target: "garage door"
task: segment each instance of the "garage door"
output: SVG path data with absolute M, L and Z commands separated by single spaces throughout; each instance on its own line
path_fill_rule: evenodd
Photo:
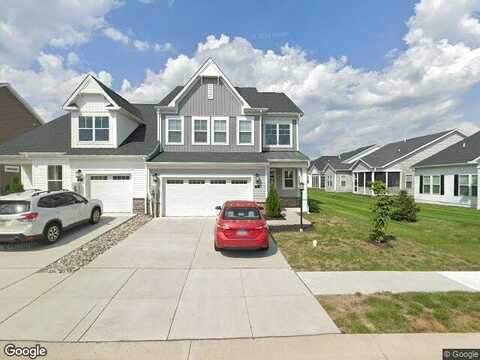
M 241 178 L 231 179 L 226 179 L 217 178 L 215 179 L 166 179 L 165 184 L 165 216 L 216 216 L 218 212 L 215 207 L 221 205 L 226 201 L 231 200 L 252 200 L 252 185 L 250 179 Z
M 132 211 L 133 204 L 132 183 L 130 175 L 92 175 L 89 177 L 90 197 L 92 199 L 100 199 L 103 203 L 103 212 L 126 213 L 131 213 Z

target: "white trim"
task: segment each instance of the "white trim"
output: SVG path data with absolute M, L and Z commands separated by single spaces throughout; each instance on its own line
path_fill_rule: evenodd
M 162 123 L 160 111 L 157 108 L 156 112 L 157 116 L 157 139 L 159 143 L 162 143 Z
M 0 83 L 0 87 L 6 87 L 17 99 L 17 100 L 21 102 L 34 117 L 38 120 L 41 125 L 45 124 L 45 122 L 28 103 L 9 83 Z
M 266 147 L 271 148 L 291 148 L 293 145 L 293 120 L 279 119 L 278 120 L 274 119 L 268 119 L 267 121 L 266 119 L 264 125 L 266 126 L 268 124 L 272 124 L 276 125 L 276 144 L 267 144 L 266 139 L 266 131 L 263 131 L 263 141 Z M 279 136 L 280 138 L 279 130 L 279 126 L 280 124 L 285 125 L 289 125 L 290 140 L 288 145 L 280 145 L 279 142 Z
M 210 145 L 210 117 L 206 116 L 192 116 L 191 121 L 191 144 L 194 145 Z M 194 125 L 196 120 L 202 120 L 207 122 L 207 129 L 205 130 L 207 137 L 206 142 L 195 142 L 195 127 Z M 183 131 L 183 126 L 182 128 L 182 133 Z
M 296 150 L 299 151 L 299 127 L 300 119 L 300 115 L 298 115 L 296 125 Z
M 165 144 L 168 145 L 184 145 L 184 117 L 182 116 L 170 116 L 165 118 L 166 122 L 165 120 L 166 129 L 165 134 L 166 132 L 166 139 Z M 170 142 L 169 139 L 169 120 L 181 120 L 181 142 Z
M 243 146 L 250 146 L 254 145 L 255 133 L 255 125 L 254 116 L 237 116 L 236 119 L 236 145 Z M 245 121 L 248 120 L 251 122 L 251 142 L 249 143 L 241 143 L 239 142 L 240 138 L 240 132 L 239 125 L 240 121 Z
M 262 152 L 264 143 L 263 140 L 263 112 L 261 112 L 259 116 L 259 152 Z
M 342 161 L 342 162 L 351 164 L 354 163 L 364 157 L 379 149 L 381 147 L 375 144 L 364 150 Z
M 282 169 L 282 189 L 285 190 L 294 190 L 295 188 L 296 183 L 295 178 L 295 169 Z M 285 171 L 292 171 L 292 180 L 293 182 L 292 187 L 286 187 L 285 184 Z
M 229 126 L 230 120 L 228 116 L 213 116 L 211 119 L 211 124 L 212 122 L 211 129 L 211 144 L 214 145 L 229 145 L 230 131 Z M 226 141 L 225 143 L 219 142 L 215 142 L 215 121 L 224 121 L 222 120 L 226 121 Z

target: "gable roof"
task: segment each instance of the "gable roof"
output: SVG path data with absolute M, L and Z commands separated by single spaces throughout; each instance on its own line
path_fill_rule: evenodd
M 364 146 L 351 151 L 345 152 L 340 154 L 339 157 L 342 161 L 346 161 L 350 159 L 373 147 L 377 145 L 373 145 Z
M 30 112 L 40 124 L 44 124 L 45 122 L 43 118 L 41 118 L 29 103 L 12 87 L 10 83 L 2 82 L 0 82 L 0 88 L 4 88 L 8 89 L 9 92 Z
M 433 166 L 455 164 L 463 164 L 471 162 L 480 157 L 480 131 L 466 138 L 461 141 L 456 143 L 426 159 L 425 159 L 414 165 L 415 167 Z
M 139 124 L 135 130 L 116 148 L 71 148 L 71 136 L 70 132 L 71 128 L 70 114 L 65 114 L 49 122 L 0 145 L 0 155 L 17 155 L 30 152 L 34 153 L 39 152 L 51 153 L 53 152 L 64 153 L 68 155 L 134 155 L 145 156 L 153 152 L 157 145 L 157 124 L 155 104 L 132 104 L 142 115 L 145 124 Z
M 418 150 L 432 142 L 433 142 L 445 136 L 458 130 L 449 130 L 445 131 L 418 137 L 406 139 L 400 141 L 389 143 L 381 147 L 377 150 L 360 159 L 372 167 L 383 167 L 406 156 L 411 153 Z
M 308 158 L 302 153 L 298 151 L 277 151 L 275 152 L 161 152 L 149 161 L 152 162 L 160 162 L 164 163 L 175 162 L 200 163 L 208 163 L 212 162 L 225 163 L 267 163 L 270 161 L 280 160 L 303 161 L 308 161 Z
M 328 163 L 335 170 L 345 170 L 349 169 L 354 165 L 344 162 L 351 158 L 362 153 L 364 151 L 376 145 L 367 145 L 369 146 L 364 146 L 356 149 L 333 156 L 322 156 L 311 162 L 313 167 L 313 164 L 317 169 L 321 171 L 325 168 Z

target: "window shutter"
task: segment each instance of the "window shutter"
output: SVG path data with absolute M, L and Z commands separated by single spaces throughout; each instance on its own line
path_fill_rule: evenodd
M 422 194 L 423 194 L 423 176 L 419 176 L 419 193 Z
M 459 195 L 458 193 L 459 177 L 458 175 L 454 175 L 454 196 L 458 196 Z
M 440 195 L 444 195 L 445 191 L 444 193 L 444 175 L 441 175 L 440 190 Z

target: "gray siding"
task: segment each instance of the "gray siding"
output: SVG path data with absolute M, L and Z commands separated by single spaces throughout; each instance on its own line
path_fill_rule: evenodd
M 266 146 L 264 142 L 262 142 L 263 146 L 263 151 L 285 151 L 296 150 L 297 146 L 297 130 L 298 122 L 296 118 L 288 117 L 276 117 L 272 116 L 264 115 L 263 119 L 264 121 L 269 120 L 291 120 L 292 122 L 292 147 L 274 147 Z M 264 138 L 265 130 L 265 126 L 263 123 L 262 135 Z
M 162 142 L 164 151 L 189 152 L 253 152 L 258 151 L 258 144 L 260 132 L 260 121 L 258 116 L 255 116 L 254 123 L 254 145 L 236 145 L 237 139 L 237 120 L 235 116 L 230 116 L 229 123 L 229 145 L 192 145 L 192 116 L 184 116 L 184 145 L 165 145 L 167 137 L 166 128 L 166 116 L 162 114 Z M 212 133 L 212 128 L 210 125 L 210 130 Z
M 336 192 L 352 192 L 353 190 L 353 180 L 352 173 L 350 172 L 337 172 L 336 175 Z M 343 176 L 345 180 L 345 185 L 343 188 L 341 181 Z
M 237 99 L 228 86 L 224 84 L 222 80 L 217 81 L 216 79 L 204 79 L 201 81 L 199 80 L 193 87 L 191 91 L 183 98 L 179 104 L 179 114 L 186 116 L 233 116 L 241 114 L 241 102 Z M 214 100 L 207 100 L 207 84 L 213 83 Z
M 283 189 L 283 175 L 282 173 L 284 169 L 280 168 L 271 168 L 273 169 L 270 169 L 275 171 L 275 185 L 280 196 L 280 197 L 287 198 L 291 198 L 300 197 L 300 194 L 298 189 L 297 188 L 298 172 L 295 168 L 294 171 L 294 189 Z

